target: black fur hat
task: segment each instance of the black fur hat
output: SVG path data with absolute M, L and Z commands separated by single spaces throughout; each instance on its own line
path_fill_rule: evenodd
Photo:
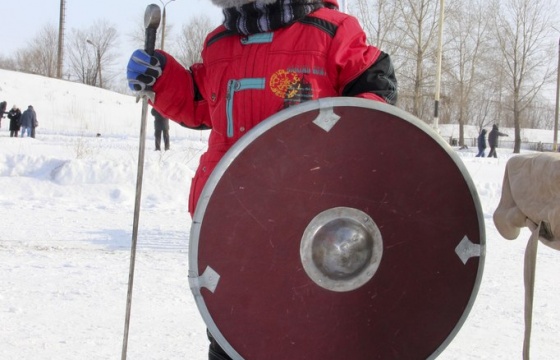
M 271 4 L 276 2 L 279 0 L 211 0 L 215 5 L 221 8 L 225 8 L 238 7 L 254 2 L 266 5 L 267 4 Z M 337 0 L 324 0 L 324 2 L 336 8 L 338 8 Z M 317 0 L 292 0 L 293 3 L 306 3 L 315 1 Z
M 213 3 L 217 6 L 221 8 L 226 8 L 237 7 L 254 2 L 255 2 L 263 4 L 270 4 L 275 2 L 278 0 L 212 0 Z

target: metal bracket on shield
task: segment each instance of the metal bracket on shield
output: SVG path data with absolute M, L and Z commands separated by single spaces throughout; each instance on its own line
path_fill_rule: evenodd
M 192 291 L 194 295 L 200 295 L 200 288 L 206 288 L 213 293 L 217 287 L 220 277 L 220 276 L 215 270 L 208 266 L 202 275 L 198 276 L 195 273 L 189 272 L 189 284 Z
M 471 242 L 469 238 L 465 235 L 461 241 L 454 250 L 464 264 L 466 264 L 468 260 L 472 257 L 480 257 L 481 253 L 481 245 Z
M 327 132 L 329 132 L 340 119 L 341 117 L 335 113 L 334 114 L 333 107 L 329 103 L 325 106 L 321 105 L 319 116 L 312 122 Z

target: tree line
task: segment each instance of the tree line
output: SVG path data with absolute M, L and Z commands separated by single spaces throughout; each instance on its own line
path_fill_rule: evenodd
M 96 20 L 88 27 L 81 29 L 73 29 L 65 36 L 64 51 L 64 62 L 63 79 L 126 93 L 127 89 L 123 72 L 122 55 L 119 50 L 122 38 L 139 49 L 144 46 L 144 24 L 139 21 L 135 29 L 126 34 L 119 34 L 116 25 L 104 20 Z M 57 77 L 57 65 L 58 27 L 49 23 L 41 27 L 33 39 L 24 47 L 9 56 L 0 56 L 0 68 L 42 75 L 49 77 Z M 166 25 L 167 36 L 165 40 L 166 50 L 173 54 L 184 66 L 188 66 L 200 60 L 200 53 L 205 37 L 215 26 L 207 16 L 200 16 L 182 26 L 181 31 L 177 34 L 172 34 L 173 25 Z M 161 30 L 156 41 L 157 49 L 161 43 Z
M 438 22 L 443 4 L 445 14 L 442 43 L 439 120 L 441 124 L 459 124 L 459 146 L 465 143 L 463 126 L 474 125 L 481 129 L 494 125 L 515 128 L 514 153 L 520 152 L 522 128 L 553 129 L 556 104 L 552 96 L 557 70 L 556 65 L 559 31 L 554 28 L 554 20 L 558 18 L 552 2 L 558 0 L 468 0 L 378 0 L 350 0 L 348 4 L 348 12 L 357 17 L 366 31 L 369 42 L 391 55 L 399 83 L 399 97 L 398 106 L 429 124 L 433 122 L 436 69 L 438 58 Z M 100 87 L 101 71 L 103 75 L 103 87 L 123 92 L 122 64 L 118 64 L 119 35 L 114 25 L 100 19 L 86 29 L 72 29 L 66 39 L 64 77 L 69 80 Z M 45 25 L 27 47 L 18 51 L 12 57 L 0 57 L 0 68 L 41 74 L 52 77 L 56 76 L 58 31 L 54 25 Z M 172 31 L 173 25 L 167 25 L 165 42 L 167 51 L 173 54 L 185 67 L 199 61 L 204 38 L 215 26 L 208 17 L 201 16 L 183 25 L 178 33 Z M 125 36 L 140 48 L 143 44 L 144 30 L 140 21 L 137 28 Z
M 481 129 L 495 124 L 515 128 L 514 152 L 519 154 L 521 142 L 521 128 L 553 129 L 555 102 L 549 95 L 556 79 L 557 40 L 560 33 L 554 27 L 554 20 L 558 18 L 551 0 L 446 0 L 444 7 L 445 18 L 443 30 L 440 123 L 460 124 L 459 144 L 464 145 L 463 125 L 475 125 Z M 434 114 L 434 95 L 438 47 L 438 24 L 442 0 L 354 0 L 351 7 L 364 26 L 371 42 L 392 56 L 399 83 L 399 106 L 428 123 L 432 122 Z

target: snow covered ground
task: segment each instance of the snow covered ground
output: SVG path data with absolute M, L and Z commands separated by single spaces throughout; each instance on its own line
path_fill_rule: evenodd
M 9 138 L 7 118 L 2 121 L 0 138 L 0 359 L 18 360 L 57 359 L 116 359 L 121 355 L 125 316 L 137 164 L 140 105 L 131 97 L 68 82 L 0 70 L 0 100 L 7 100 L 9 109 L 15 103 L 23 110 L 30 104 L 36 108 L 40 124 L 36 138 Z M 152 120 L 150 116 L 148 134 L 128 354 L 128 359 L 178 359 L 201 360 L 208 358 L 205 328 L 188 287 L 188 244 L 190 218 L 186 210 L 189 184 L 205 144 L 207 134 L 171 125 L 171 152 L 153 152 Z M 457 151 L 473 179 L 480 197 L 485 218 L 487 241 L 486 264 L 479 293 L 467 321 L 439 359 L 521 359 L 523 335 L 523 256 L 529 233 L 526 229 L 516 241 L 507 241 L 498 234 L 492 221 L 492 215 L 499 201 L 504 169 L 511 150 L 498 149 L 499 159 L 475 158 L 475 149 Z M 541 245 L 538 256 L 532 349 L 533 359 L 557 359 L 560 351 L 560 283 L 555 278 L 560 272 L 560 254 Z

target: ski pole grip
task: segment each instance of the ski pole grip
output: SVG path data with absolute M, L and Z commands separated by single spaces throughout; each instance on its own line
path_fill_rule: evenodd
M 145 34 L 145 44 L 144 49 L 149 55 L 153 55 L 155 51 L 155 47 L 157 31 L 161 20 L 161 11 L 159 6 L 155 4 L 149 4 L 146 9 L 144 18 Z

